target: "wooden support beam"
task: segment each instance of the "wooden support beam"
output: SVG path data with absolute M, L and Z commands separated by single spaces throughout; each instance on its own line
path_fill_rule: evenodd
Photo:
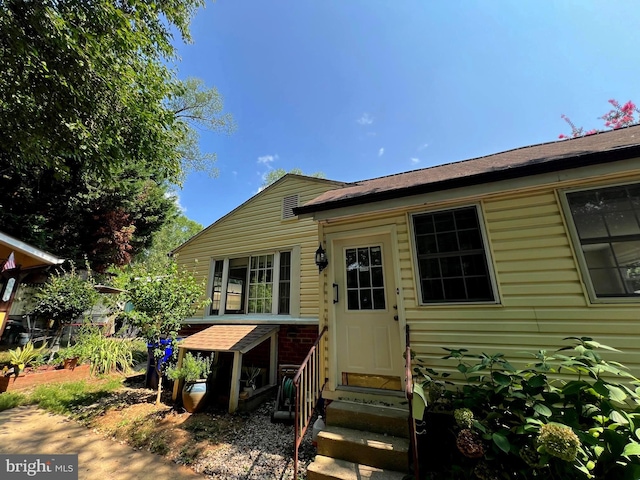
M 229 413 L 233 413 L 237 410 L 238 406 L 240 389 L 240 381 L 242 366 L 242 360 L 243 354 L 237 350 L 234 355 L 231 379 L 231 383 L 229 399 Z
M 270 354 L 269 385 L 277 385 L 277 370 L 278 348 L 278 332 L 274 331 L 271 336 L 270 341 Z

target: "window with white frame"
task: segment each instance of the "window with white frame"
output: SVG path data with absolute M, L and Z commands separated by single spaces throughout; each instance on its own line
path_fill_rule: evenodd
M 594 294 L 599 298 L 624 297 L 640 297 L 640 183 L 626 185 L 614 186 L 566 193 L 567 202 L 577 237 L 577 240 Z
M 217 259 L 213 261 L 212 272 L 211 315 L 232 314 L 290 314 L 291 251 L 266 254 L 226 259 Z
M 412 215 L 419 278 L 418 282 L 422 303 L 485 302 L 495 301 L 494 290 L 477 210 L 475 206 L 457 209 Z

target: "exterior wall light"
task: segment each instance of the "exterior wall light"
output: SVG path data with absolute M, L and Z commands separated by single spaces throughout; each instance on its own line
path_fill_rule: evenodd
M 318 267 L 319 271 L 319 273 L 323 271 L 328 265 L 328 261 L 325 250 L 323 248 L 321 243 L 315 253 L 315 263 Z

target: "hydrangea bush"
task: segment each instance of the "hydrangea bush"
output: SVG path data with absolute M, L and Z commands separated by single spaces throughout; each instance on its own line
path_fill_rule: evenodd
M 487 355 L 472 355 L 465 349 L 449 349 L 446 358 L 457 362 L 456 368 L 465 378 L 464 382 L 451 383 L 447 373 L 439 373 L 417 362 L 415 382 L 418 392 L 422 392 L 427 401 L 427 411 L 447 409 L 453 413 L 456 426 L 456 448 L 467 459 L 454 466 L 457 471 L 467 469 L 460 478 L 503 479 L 609 479 L 631 480 L 640 478 L 640 382 L 620 363 L 604 360 L 599 352 L 614 349 L 586 337 L 569 337 L 572 344 L 550 355 L 542 349 L 533 355 L 534 362 L 520 370 L 513 367 L 503 354 Z

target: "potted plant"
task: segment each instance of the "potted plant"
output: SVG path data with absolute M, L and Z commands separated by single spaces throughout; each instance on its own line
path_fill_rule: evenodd
M 184 408 L 189 412 L 194 412 L 203 407 L 207 392 L 207 386 L 208 378 L 212 371 L 212 357 L 204 357 L 199 354 L 194 355 L 189 352 L 187 352 L 183 359 L 180 367 L 174 366 L 167 368 L 167 376 L 173 380 L 181 380 L 185 382 L 182 391 L 182 400 Z
M 17 377 L 24 368 L 43 354 L 44 347 L 36 349 L 32 343 L 28 342 L 24 347 L 18 347 L 15 349 L 9 351 L 10 355 L 10 363 L 14 369 L 5 371 L 5 376 L 12 374 Z
M 75 345 L 68 347 L 62 349 L 58 351 L 58 357 L 62 362 L 62 367 L 65 369 L 69 369 L 73 370 L 79 362 L 82 356 L 81 345 L 76 343 Z

